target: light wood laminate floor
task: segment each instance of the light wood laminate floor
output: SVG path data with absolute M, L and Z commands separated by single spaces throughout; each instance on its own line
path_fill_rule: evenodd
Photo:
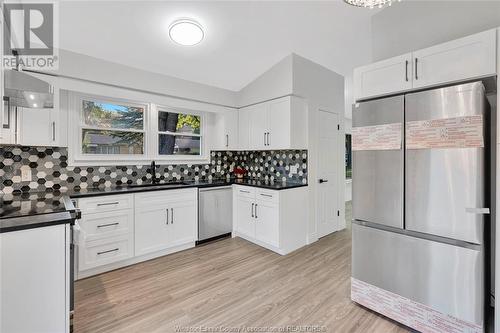
M 286 256 L 279 255 L 239 238 L 226 239 L 79 281 L 75 285 L 76 310 L 75 315 L 75 333 L 126 332 L 177 332 L 181 329 L 203 326 L 207 328 L 222 326 L 229 329 L 236 327 L 281 327 L 289 325 L 318 325 L 328 332 L 406 332 L 407 329 L 350 301 L 350 257 L 351 249 L 350 224 L 348 228 L 323 238 L 317 242 Z

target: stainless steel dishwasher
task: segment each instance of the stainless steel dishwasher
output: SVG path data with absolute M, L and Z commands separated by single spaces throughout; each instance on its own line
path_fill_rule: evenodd
M 199 191 L 199 218 L 198 239 L 197 244 L 202 243 L 226 236 L 230 236 L 232 231 L 232 189 L 229 185 L 224 187 L 216 187 L 201 189 Z

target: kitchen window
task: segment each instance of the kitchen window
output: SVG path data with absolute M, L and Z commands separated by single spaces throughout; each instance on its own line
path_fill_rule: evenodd
M 201 134 L 202 124 L 202 117 L 198 115 L 181 112 L 174 110 L 158 109 L 158 155 L 163 156 L 195 156 L 200 157 L 202 154 L 202 138 Z
M 87 99 L 81 99 L 82 118 L 81 131 L 81 151 L 82 155 L 145 155 L 145 134 L 144 117 L 146 105 L 135 105 L 109 101 L 109 102 Z
M 205 126 L 211 122 L 205 120 L 210 119 L 206 112 L 182 107 L 162 105 L 140 101 L 67 92 L 67 104 L 70 112 L 68 134 L 68 161 L 70 166 L 132 165 L 143 165 L 153 160 L 163 164 L 196 163 L 207 163 L 209 160 Z

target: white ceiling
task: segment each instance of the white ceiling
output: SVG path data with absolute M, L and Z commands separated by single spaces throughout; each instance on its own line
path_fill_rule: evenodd
M 284 57 L 293 52 L 310 59 L 342 74 L 349 74 L 353 67 L 371 61 L 370 30 L 370 16 L 378 11 L 351 7 L 339 1 L 280 1 L 276 2 L 260 1 L 193 2 L 189 1 L 170 2 L 166 1 L 64 1 L 60 7 L 60 47 L 71 51 L 146 70 L 235 91 L 239 90 Z M 167 26 L 178 17 L 191 17 L 196 19 L 205 27 L 206 35 L 202 43 L 193 47 L 181 47 L 168 39 Z

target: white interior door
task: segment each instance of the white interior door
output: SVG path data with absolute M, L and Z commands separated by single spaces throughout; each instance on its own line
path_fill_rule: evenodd
M 339 210 L 338 203 L 339 190 L 345 190 L 339 188 L 338 180 L 339 176 L 339 157 L 341 159 L 339 145 L 339 114 L 319 110 L 318 123 L 318 164 L 317 195 L 317 223 L 318 237 L 323 237 L 339 229 L 339 218 L 338 214 Z

